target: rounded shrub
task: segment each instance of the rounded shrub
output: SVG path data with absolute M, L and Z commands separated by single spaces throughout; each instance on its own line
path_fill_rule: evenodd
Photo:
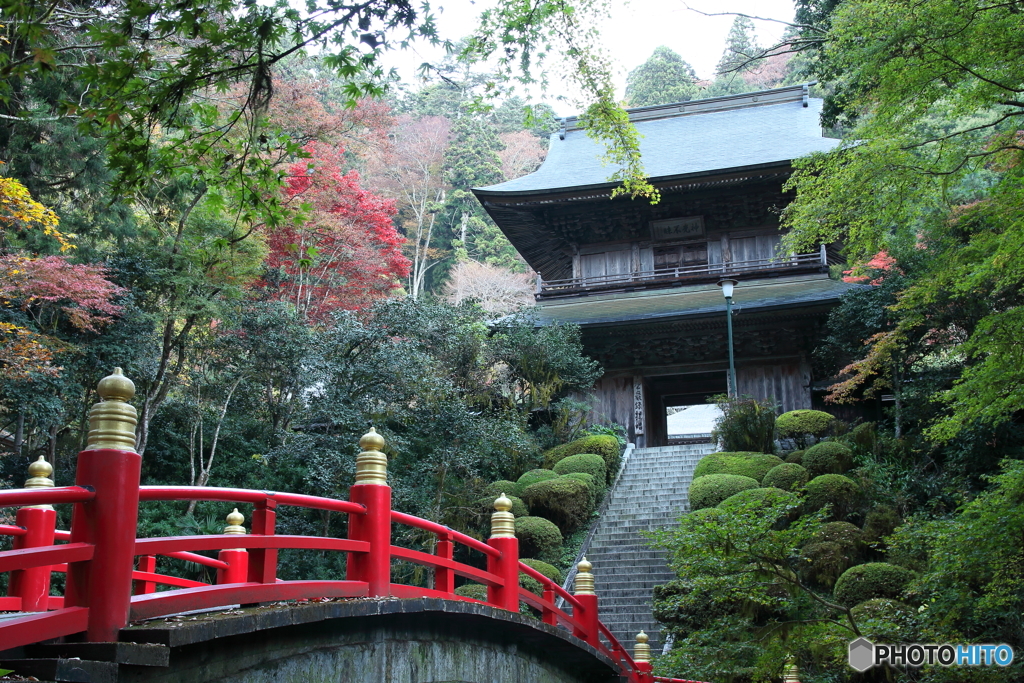
M 731 496 L 748 489 L 755 489 L 760 487 L 759 481 L 750 477 L 730 474 L 709 474 L 693 481 L 689 489 L 689 501 L 691 510 L 714 507 Z
M 609 435 L 598 435 L 584 437 L 546 451 L 544 455 L 544 467 L 551 468 L 560 461 L 568 457 L 579 454 L 587 453 L 600 455 L 605 462 L 607 479 L 606 483 L 610 483 L 617 473 L 622 450 L 616 437 Z
M 886 505 L 879 505 L 872 509 L 865 517 L 863 531 L 865 542 L 869 544 L 882 543 L 883 538 L 892 534 L 895 529 L 900 525 L 901 521 L 899 516 L 895 509 Z
M 554 465 L 553 471 L 560 475 L 575 473 L 584 473 L 592 475 L 595 479 L 603 484 L 607 479 L 605 460 L 600 455 L 585 453 L 571 456 L 564 458 Z
M 694 479 L 713 474 L 730 474 L 755 478 L 759 483 L 768 471 L 783 462 L 778 456 L 751 452 L 721 452 L 707 455 L 699 461 L 694 471 Z
M 599 498 L 599 491 L 598 486 L 593 475 L 585 473 L 570 473 L 561 476 L 568 478 L 574 479 L 581 481 L 587 485 L 590 496 L 590 506 L 591 510 L 596 509 Z
M 489 524 L 490 516 L 495 511 L 494 506 L 494 501 L 496 497 L 487 496 L 478 500 L 476 504 L 479 512 L 483 517 L 485 523 Z M 512 503 L 511 513 L 516 517 L 525 516 L 529 514 L 528 509 L 524 501 L 519 497 L 506 494 L 506 496 Z
M 776 419 L 776 426 L 777 432 L 781 438 L 794 437 L 801 437 L 808 434 L 818 437 L 827 434 L 833 425 L 835 418 L 831 415 L 822 411 L 802 409 L 784 413 Z
M 779 500 L 779 494 L 785 496 L 786 492 L 781 489 L 772 487 L 748 489 L 735 494 L 719 503 L 716 507 L 725 511 L 734 510 L 741 505 L 744 506 L 753 503 L 759 506 L 768 506 Z
M 557 526 L 550 521 L 541 517 L 531 516 L 524 516 L 515 519 L 515 534 L 519 540 L 520 556 L 551 562 L 559 559 L 563 537 Z
M 519 583 L 521 587 L 538 596 L 543 596 L 543 585 L 537 580 L 524 572 L 519 572 Z
M 786 463 L 790 463 L 802 465 L 802 461 L 805 450 L 797 450 L 791 452 L 786 456 L 785 461 Z
M 803 453 L 802 466 L 807 469 L 811 476 L 816 476 L 824 474 L 841 474 L 849 470 L 852 465 L 852 450 L 844 444 L 832 441 L 824 441 L 812 446 Z
M 558 474 L 549 469 L 535 469 L 527 472 L 520 476 L 516 484 L 516 490 L 511 492 L 506 492 L 522 497 L 523 491 L 532 484 L 551 479 L 557 478 Z
M 767 472 L 762 481 L 763 487 L 772 487 L 790 491 L 800 488 L 808 482 L 809 478 L 808 471 L 800 465 L 795 463 L 783 463 L 774 467 Z
M 496 498 L 503 493 L 507 495 L 507 496 L 514 495 L 518 487 L 517 483 L 507 480 L 499 480 L 485 486 L 484 494 Z
M 455 594 L 461 596 L 484 602 L 487 602 L 487 587 L 483 585 L 475 583 L 467 583 L 455 589 Z
M 873 453 L 877 449 L 878 443 L 878 436 L 875 422 L 865 422 L 859 424 L 850 431 L 849 437 L 852 442 L 860 452 L 869 453 Z
M 562 574 L 556 567 L 546 562 L 530 558 L 520 560 L 522 563 L 537 571 L 555 583 L 560 585 L 562 581 Z
M 877 598 L 895 599 L 900 597 L 914 576 L 910 570 L 891 564 L 879 562 L 858 565 L 846 570 L 836 582 L 833 592 L 834 598 L 842 605 L 852 607 L 869 600 Z
M 914 638 L 916 610 L 912 606 L 898 600 L 883 598 L 875 598 L 861 603 L 851 609 L 852 615 L 863 635 L 877 642 L 912 642 Z
M 859 561 L 863 549 L 862 534 L 859 528 L 847 522 L 832 522 L 824 525 L 811 541 L 802 548 L 801 574 L 806 578 L 830 588 L 846 570 Z
M 587 521 L 592 511 L 592 490 L 585 482 L 570 477 L 559 477 L 528 485 L 521 494 L 532 515 L 543 517 L 555 523 L 565 535 L 577 529 Z
M 824 474 L 811 479 L 806 486 L 805 504 L 808 511 L 815 511 L 821 509 L 827 504 L 831 504 L 833 517 L 841 520 L 853 508 L 859 493 L 858 485 L 850 478 L 837 474 Z

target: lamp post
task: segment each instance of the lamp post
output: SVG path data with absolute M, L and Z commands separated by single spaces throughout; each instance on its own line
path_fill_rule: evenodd
M 733 290 L 738 281 L 731 278 L 723 278 L 717 283 L 721 288 L 726 301 L 729 368 L 729 393 L 732 398 L 737 398 L 736 376 L 734 360 L 733 337 L 731 311 Z

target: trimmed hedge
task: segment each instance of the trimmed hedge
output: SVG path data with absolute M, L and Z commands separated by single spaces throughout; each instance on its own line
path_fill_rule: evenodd
M 792 491 L 802 487 L 809 481 L 809 473 L 805 468 L 798 464 L 786 462 L 776 466 L 767 472 L 762 481 L 763 487 L 773 487 L 788 491 Z
M 729 474 L 750 477 L 760 482 L 769 470 L 783 462 L 778 456 L 751 452 L 721 452 L 707 455 L 700 460 L 693 473 L 694 480 L 712 474 Z
M 560 461 L 572 455 L 587 453 L 600 455 L 605 461 L 607 478 L 606 483 L 610 483 L 618 471 L 621 452 L 621 448 L 617 439 L 610 435 L 597 435 L 584 437 L 551 449 L 544 453 L 544 468 L 552 468 Z
M 461 596 L 485 602 L 487 601 L 487 587 L 483 585 L 475 583 L 467 583 L 455 589 L 455 594 Z
M 732 510 L 741 505 L 752 503 L 762 504 L 766 506 L 771 504 L 778 500 L 778 494 L 785 494 L 786 492 L 780 488 L 768 487 L 748 489 L 735 494 L 724 500 L 716 506 L 719 509 L 727 511 Z
M 833 593 L 835 599 L 844 606 L 853 607 L 869 600 L 877 598 L 885 598 L 894 599 L 899 598 L 914 576 L 912 571 L 899 566 L 881 562 L 857 565 L 847 570 L 837 580 Z
M 539 559 L 543 561 L 558 561 L 563 541 L 563 537 L 557 526 L 548 520 L 541 517 L 531 516 L 526 516 L 515 519 L 515 533 L 519 541 L 520 557 Z
M 879 505 L 874 508 L 866 515 L 863 526 L 863 534 L 866 543 L 883 543 L 882 539 L 886 536 L 890 536 L 902 521 L 895 509 L 886 505 Z
M 589 517 L 592 511 L 592 488 L 579 479 L 564 477 L 556 478 L 531 484 L 523 490 L 522 496 L 532 515 L 543 517 L 555 523 L 564 535 L 579 528 Z
M 584 482 L 588 487 L 588 491 L 590 495 L 590 506 L 591 510 L 596 509 L 600 496 L 597 483 L 593 475 L 578 472 L 563 475 L 561 476 Z
M 522 563 L 532 568 L 559 585 L 562 583 L 562 574 L 556 567 L 546 562 L 534 559 L 528 558 L 520 560 Z
M 805 504 L 808 511 L 815 511 L 821 509 L 827 504 L 831 504 L 833 517 L 841 520 L 854 506 L 859 494 L 858 485 L 850 478 L 837 474 L 825 474 L 811 479 L 806 486 Z
M 785 463 L 789 463 L 802 465 L 802 461 L 805 450 L 796 450 L 789 453 L 785 459 Z
M 748 489 L 755 489 L 760 487 L 759 481 L 750 477 L 730 474 L 710 474 L 693 481 L 690 486 L 689 491 L 690 510 L 696 510 L 713 507 L 735 494 Z
M 494 507 L 494 503 L 495 498 L 488 496 L 477 500 L 476 504 L 480 514 L 484 516 L 485 524 L 489 524 L 490 516 L 495 511 Z M 525 516 L 529 514 L 528 509 L 524 501 L 519 497 L 506 494 L 506 496 L 512 503 L 511 513 L 516 517 Z
M 795 437 L 801 437 L 807 434 L 819 437 L 828 433 L 835 419 L 832 415 L 821 411 L 801 409 L 784 413 L 776 419 L 776 427 L 778 435 L 782 438 Z
M 604 459 L 600 455 L 587 453 L 565 457 L 553 466 L 553 471 L 560 475 L 575 473 L 584 473 L 592 475 L 596 482 L 601 482 L 602 486 L 607 480 L 607 470 Z
M 523 491 L 529 486 L 535 483 L 552 479 L 557 478 L 558 474 L 549 469 L 535 469 L 527 472 L 520 476 L 516 484 L 516 490 L 512 492 L 515 495 L 522 497 Z
M 516 491 L 518 487 L 517 483 L 507 480 L 498 480 L 486 486 L 484 490 L 485 495 L 492 496 L 496 498 L 503 493 L 508 496 L 515 495 Z
M 825 525 L 802 550 L 802 556 L 806 563 L 801 563 L 802 575 L 818 583 L 829 587 L 833 586 L 838 578 L 860 558 L 863 547 L 861 530 L 854 525 L 846 522 L 832 522 Z
M 852 450 L 844 444 L 833 441 L 823 441 L 807 449 L 803 455 L 802 464 L 812 476 L 818 476 L 824 474 L 841 474 L 849 470 L 852 465 Z

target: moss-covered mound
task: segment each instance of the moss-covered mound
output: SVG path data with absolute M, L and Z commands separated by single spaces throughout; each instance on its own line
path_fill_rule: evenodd
M 734 510 L 740 506 L 746 506 L 753 503 L 759 506 L 768 506 L 780 500 L 780 496 L 785 497 L 786 491 L 779 488 L 770 487 L 760 488 L 748 489 L 735 494 L 724 500 L 715 507 L 725 511 Z
M 455 594 L 461 596 L 485 602 L 487 601 L 487 587 L 483 585 L 474 583 L 468 583 L 455 589 Z
M 785 412 L 776 419 L 776 427 L 778 435 L 782 438 L 799 437 L 810 434 L 818 438 L 828 433 L 832 426 L 835 418 L 830 414 L 820 411 L 804 409 Z
M 833 595 L 837 602 L 848 607 L 852 607 L 869 600 L 880 598 L 898 599 L 913 578 L 913 572 L 900 566 L 879 562 L 858 565 L 850 568 L 840 576 L 835 585 Z
M 476 504 L 479 514 L 483 516 L 485 524 L 489 524 L 490 516 L 495 511 L 494 506 L 494 502 L 495 498 L 488 496 L 477 500 Z M 506 494 L 506 496 L 512 503 L 511 513 L 516 517 L 525 516 L 529 514 L 528 509 L 524 501 L 519 497 Z
M 832 441 L 825 441 L 814 445 L 804 452 L 802 460 L 803 467 L 814 477 L 824 474 L 841 474 L 849 470 L 852 465 L 852 450 L 844 444 Z
M 811 479 L 806 486 L 805 504 L 808 511 L 816 511 L 831 503 L 832 514 L 837 519 L 842 519 L 852 510 L 859 495 L 858 485 L 850 478 L 837 474 L 825 474 Z
M 805 450 L 797 450 L 791 452 L 786 456 L 785 461 L 787 463 L 797 464 L 802 465 L 802 461 Z
M 832 522 L 825 525 L 802 550 L 802 577 L 828 587 L 833 586 L 838 578 L 848 569 L 860 560 L 863 549 L 862 534 L 859 528 L 847 522 Z
M 555 523 L 565 535 L 581 527 L 588 519 L 592 511 L 592 490 L 583 480 L 567 477 L 556 478 L 531 484 L 523 490 L 522 497 L 529 508 L 531 514 L 543 517 Z
M 518 483 L 507 480 L 498 480 L 486 486 L 484 491 L 486 495 L 496 498 L 503 493 L 507 495 L 513 495 L 517 492 Z
M 600 455 L 605 462 L 607 479 L 605 483 L 611 483 L 618 470 L 621 449 L 618 441 L 614 436 L 606 435 L 584 437 L 544 452 L 544 468 L 552 468 L 559 462 L 568 457 L 579 454 L 587 453 Z
M 558 474 L 549 469 L 534 469 L 523 474 L 517 481 L 515 491 L 507 492 L 522 497 L 523 491 L 532 484 L 551 479 L 557 478 Z
M 564 458 L 554 465 L 553 469 L 557 474 L 562 475 L 574 473 L 584 473 L 592 475 L 597 482 L 601 482 L 602 486 L 607 480 L 607 472 L 605 462 L 601 456 L 596 454 L 585 453 L 571 456 Z
M 520 557 L 539 559 L 548 562 L 558 561 L 563 537 L 557 526 L 550 521 L 541 517 L 531 516 L 524 516 L 515 519 L 515 533 L 519 541 Z
M 550 564 L 536 559 L 528 558 L 520 560 L 522 563 L 532 568 L 551 580 L 555 583 L 560 585 L 562 582 L 562 574 L 557 568 Z
M 590 506 L 591 510 L 596 509 L 602 490 L 598 486 L 597 482 L 592 475 L 585 473 L 571 473 L 563 475 L 563 477 L 574 479 L 581 481 L 587 485 L 590 496 Z
M 762 481 L 763 487 L 773 487 L 788 491 L 795 490 L 804 486 L 809 481 L 809 475 L 807 470 L 799 464 L 791 463 L 786 462 L 776 466 L 767 472 Z
M 754 478 L 730 474 L 709 474 L 693 481 L 689 490 L 689 501 L 691 510 L 696 510 L 713 507 L 735 494 L 748 489 L 755 489 L 760 487 L 759 482 Z
M 769 470 L 782 463 L 781 459 L 773 455 L 749 452 L 721 452 L 707 455 L 699 461 L 694 471 L 694 479 L 713 474 L 729 474 L 755 478 L 759 483 Z

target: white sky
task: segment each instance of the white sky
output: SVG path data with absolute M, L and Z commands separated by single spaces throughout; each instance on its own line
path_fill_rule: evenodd
M 688 9 L 686 5 L 708 13 L 737 12 L 786 21 L 792 20 L 794 12 L 793 0 L 689 0 L 687 4 L 680 0 L 611 0 L 611 17 L 602 28 L 604 45 L 616 66 L 616 82 L 620 98 L 623 94 L 627 72 L 646 61 L 657 46 L 665 45 L 678 53 L 694 67 L 700 78 L 711 78 L 724 47 L 726 37 L 734 16 L 704 16 Z M 435 0 L 434 9 L 440 36 L 456 40 L 472 32 L 480 11 L 489 4 L 486 0 Z M 440 61 L 444 51 L 422 43 L 407 51 L 386 53 L 384 64 L 398 68 L 404 82 L 412 82 L 418 66 L 425 61 Z M 786 28 L 780 23 L 756 22 L 758 41 L 763 45 L 773 44 Z M 573 105 L 548 100 L 561 116 L 575 113 Z M 553 82 L 552 92 L 566 91 L 567 86 Z

